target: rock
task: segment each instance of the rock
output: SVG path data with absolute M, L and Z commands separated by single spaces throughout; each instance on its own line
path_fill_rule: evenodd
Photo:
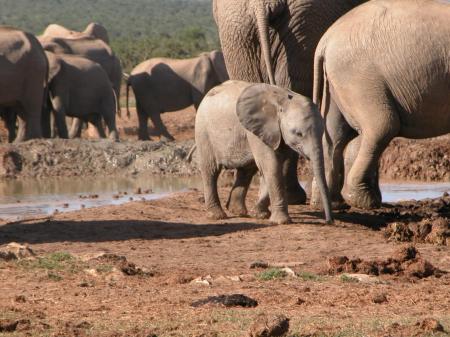
M 358 282 L 366 284 L 378 284 L 383 282 L 376 276 L 365 274 L 346 274 L 348 277 L 356 279 Z
M 36 255 L 30 247 L 26 245 L 23 245 L 13 242 L 1 248 L 0 249 L 0 259 L 7 261 L 24 259 L 33 257 Z
M 388 300 L 386 294 L 382 293 L 381 294 L 377 294 L 373 296 L 372 301 L 372 302 L 376 304 L 380 304 L 388 302 Z
M 200 277 L 193 279 L 190 283 L 190 284 L 199 285 L 204 285 L 209 286 L 211 285 L 213 280 L 211 276 L 212 275 L 208 275 L 204 277 Z
M 250 328 L 248 335 L 248 337 L 279 337 L 284 336 L 288 333 L 289 329 L 289 320 L 286 316 L 282 315 L 274 315 L 268 316 L 265 314 L 260 314 L 253 323 Z
M 264 261 L 255 261 L 250 265 L 250 269 L 267 269 L 269 267 L 269 263 Z
M 418 322 L 416 325 L 420 327 L 420 329 L 425 331 L 434 333 L 439 332 L 445 332 L 444 328 L 440 322 L 435 319 L 431 318 L 427 318 L 422 321 L 423 322 Z
M 286 275 L 293 277 L 296 277 L 297 276 L 295 272 L 290 268 L 289 267 L 285 267 L 285 268 L 280 269 L 287 274 Z
M 212 296 L 205 299 L 200 300 L 196 301 L 191 304 L 192 307 L 200 307 L 208 304 L 221 305 L 228 307 L 247 307 L 245 308 L 255 307 L 259 304 L 257 301 L 251 298 L 241 294 L 233 294 L 231 295 L 226 295 Z
M 23 295 L 18 295 L 16 296 L 15 297 L 15 302 L 20 303 L 26 303 L 26 297 Z

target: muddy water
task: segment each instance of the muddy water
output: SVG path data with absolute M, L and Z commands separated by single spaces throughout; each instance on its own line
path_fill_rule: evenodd
M 75 178 L 12 181 L 0 182 L 0 219 L 11 220 L 17 220 L 29 217 L 53 214 L 55 212 L 63 212 L 107 205 L 117 205 L 136 200 L 152 200 L 161 198 L 171 193 L 186 190 L 190 188 L 201 188 L 201 179 L 197 177 L 182 178 L 178 177 L 143 176 L 133 178 L 115 177 L 108 177 L 102 178 Z M 426 184 L 396 183 L 381 184 L 383 202 L 394 202 L 403 200 L 432 198 L 441 196 L 445 192 L 450 192 L 450 183 Z M 141 193 L 136 193 L 139 188 Z

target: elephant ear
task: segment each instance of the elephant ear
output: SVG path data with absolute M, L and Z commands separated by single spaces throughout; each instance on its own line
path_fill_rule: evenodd
M 46 51 L 46 53 L 45 51 L 49 64 L 49 69 L 48 82 L 51 82 L 58 73 L 60 72 L 61 68 L 61 62 L 60 58 L 55 55 L 54 53 Z
M 256 84 L 248 87 L 243 91 L 238 99 L 236 107 L 236 112 L 239 120 L 243 127 L 257 136 L 267 145 L 275 150 L 280 146 L 281 140 L 281 134 L 279 114 L 286 95 L 282 95 L 282 90 L 274 86 L 266 84 Z

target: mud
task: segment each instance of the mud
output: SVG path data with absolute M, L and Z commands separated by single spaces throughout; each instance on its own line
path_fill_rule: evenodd
M 106 140 L 66 140 L 57 139 L 53 140 L 37 140 L 11 145 L 1 145 L 0 150 L 0 159 L 3 158 L 3 168 L 0 166 L 0 178 L 34 178 L 57 177 L 112 175 L 122 174 L 129 175 L 134 175 L 145 172 L 151 174 L 193 175 L 198 173 L 194 164 L 188 163 L 185 159 L 194 142 L 190 141 L 176 143 L 152 142 L 129 142 L 125 141 L 117 143 Z
M 440 277 L 445 273 L 436 268 L 430 263 L 421 257 L 416 248 L 412 246 L 408 246 L 400 249 L 390 258 L 382 260 L 366 260 L 358 258 L 354 259 L 350 259 L 346 256 L 330 257 L 327 262 L 328 269 L 327 270 L 328 274 L 333 275 L 344 273 L 358 273 L 378 276 L 381 275 L 388 275 L 401 276 L 407 278 L 415 278 L 420 279 L 432 276 Z
M 257 301 L 245 295 L 241 294 L 234 294 L 230 295 L 226 295 L 212 296 L 205 299 L 198 300 L 190 304 L 193 307 L 201 307 L 207 305 L 220 305 L 226 307 L 237 307 L 252 308 L 257 307 L 258 303 Z
M 435 218 L 428 218 L 418 222 L 402 223 L 396 222 L 389 224 L 385 230 L 385 236 L 389 241 L 400 242 L 430 243 L 437 245 L 450 245 L 450 219 L 439 217 Z
M 162 114 L 162 118 L 169 131 L 177 141 L 173 143 L 161 143 L 157 137 L 148 142 L 137 141 L 137 117 L 133 111 L 131 119 L 119 118 L 117 124 L 122 141 L 118 143 L 88 139 L 89 134 L 85 131 L 83 140 L 64 141 L 60 140 L 37 140 L 16 145 L 0 143 L 0 179 L 31 177 L 58 177 L 136 174 L 141 172 L 159 174 L 188 175 L 198 174 L 195 157 L 191 164 L 186 163 L 185 158 L 193 143 L 194 133 L 195 112 L 193 107 L 182 111 Z M 384 153 L 380 163 L 380 178 L 386 180 L 437 181 L 450 181 L 450 135 L 426 140 L 417 140 L 395 139 Z M 301 180 L 311 179 L 310 163 L 301 157 L 298 167 L 299 176 Z M 0 138 L 4 138 L 4 130 L 0 129 Z

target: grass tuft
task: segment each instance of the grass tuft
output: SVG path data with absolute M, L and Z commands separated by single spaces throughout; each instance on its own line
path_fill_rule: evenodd
M 256 275 L 257 279 L 264 281 L 266 281 L 280 279 L 287 277 L 287 273 L 281 269 L 279 268 L 270 268 Z

